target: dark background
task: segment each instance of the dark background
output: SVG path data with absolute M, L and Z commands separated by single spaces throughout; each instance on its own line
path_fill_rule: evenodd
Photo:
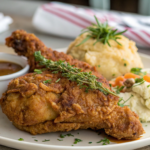
M 137 0 L 110 0 L 110 10 L 114 10 L 127 12 L 138 13 L 138 7 L 139 1 Z M 53 1 L 66 2 L 64 3 L 75 4 L 80 5 L 89 6 L 89 0 L 52 0 Z M 49 1 L 50 1 L 50 0 L 46 0 Z

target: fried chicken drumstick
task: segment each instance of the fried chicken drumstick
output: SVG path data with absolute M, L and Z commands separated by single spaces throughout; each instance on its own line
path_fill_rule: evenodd
M 50 132 L 63 131 L 67 131 L 81 129 L 86 129 L 90 128 L 94 130 L 102 129 L 103 128 L 107 134 L 112 136 L 118 139 L 135 139 L 145 132 L 144 131 L 137 115 L 133 112 L 126 106 L 122 107 L 117 105 L 119 99 L 117 96 L 110 94 L 105 94 L 99 90 L 90 90 L 86 93 L 84 88 L 80 88 L 77 83 L 69 80 L 65 77 L 63 77 L 61 72 L 55 74 L 48 70 L 44 70 L 42 74 L 30 73 L 21 77 L 15 79 L 10 82 L 7 91 L 4 93 L 0 102 L 1 104 L 2 110 L 17 128 L 31 133 L 32 134 L 40 134 Z M 98 73 L 94 67 L 92 67 L 86 63 L 73 59 L 72 57 L 65 54 L 54 51 L 47 47 L 36 37 L 32 34 L 29 34 L 21 30 L 13 32 L 11 36 L 6 39 L 6 45 L 15 49 L 15 52 L 20 55 L 26 56 L 31 67 L 31 72 L 36 68 L 43 68 L 46 66 L 39 66 L 35 60 L 34 53 L 40 50 L 42 55 L 46 58 L 54 61 L 58 61 L 59 59 L 64 60 L 74 66 L 80 68 L 85 72 L 92 71 L 92 75 L 93 74 L 98 77 L 97 81 L 102 83 L 104 87 L 110 90 L 110 88 L 107 80 Z

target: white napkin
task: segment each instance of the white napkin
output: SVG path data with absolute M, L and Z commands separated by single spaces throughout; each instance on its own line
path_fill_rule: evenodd
M 7 16 L 4 16 L 1 12 L 0 14 L 0 33 L 6 31 L 9 27 L 9 26 L 13 21 L 11 17 Z
M 115 12 L 106 11 L 83 8 L 77 7 L 70 5 L 58 2 L 50 2 L 50 3 L 42 5 L 42 6 L 38 8 L 34 15 L 33 19 L 33 23 L 34 27 L 40 31 L 47 33 L 56 35 L 64 37 L 74 38 L 78 36 L 81 32 L 82 29 L 87 27 L 91 25 L 91 23 L 95 23 L 95 20 L 93 16 L 96 15 L 98 19 L 102 22 L 106 21 L 107 20 L 109 24 L 120 31 L 127 29 L 129 30 L 123 34 L 132 40 L 134 40 L 137 44 L 138 46 L 145 47 L 150 47 L 150 17 L 144 17 L 146 16 L 141 17 L 133 16 L 128 14 Z

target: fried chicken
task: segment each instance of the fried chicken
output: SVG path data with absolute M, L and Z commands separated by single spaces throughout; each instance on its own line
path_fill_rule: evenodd
M 37 51 L 41 51 L 41 53 L 45 58 L 53 60 L 53 61 L 64 60 L 78 68 L 80 68 L 84 71 L 88 72 L 91 71 L 97 76 L 102 77 L 96 69 L 96 67 L 93 67 L 89 65 L 90 64 L 78 60 L 73 58 L 71 55 L 68 55 L 62 52 L 54 51 L 50 48 L 48 48 L 33 34 L 29 34 L 22 30 L 18 30 L 14 32 L 13 32 L 11 36 L 7 38 L 6 39 L 6 44 L 8 47 L 12 47 L 18 55 L 22 55 L 27 57 L 28 58 L 28 62 L 30 66 L 30 70 L 31 72 L 36 68 L 41 68 L 41 66 L 39 66 L 37 62 L 35 62 L 34 56 L 34 52 Z
M 31 133 L 32 134 L 40 134 L 50 132 L 64 131 L 68 131 L 80 129 L 86 129 L 90 128 L 94 130 L 104 129 L 107 134 L 117 138 L 118 139 L 135 139 L 145 132 L 144 131 L 137 115 L 133 112 L 127 107 L 121 107 L 117 105 L 119 98 L 111 94 L 106 95 L 102 92 L 98 90 L 89 90 L 87 94 L 84 88 L 81 89 L 76 82 L 70 81 L 66 78 L 62 77 L 61 73 L 55 74 L 48 70 L 40 74 L 31 73 L 21 77 L 15 79 L 10 82 L 7 91 L 4 93 L 0 102 L 1 104 L 2 110 L 17 128 Z M 32 71 L 36 68 L 41 68 L 35 61 L 34 56 L 34 52 L 40 50 L 42 54 L 45 57 L 54 61 L 61 59 L 66 61 L 75 66 L 82 69 L 82 71 L 92 71 L 92 73 L 98 77 L 98 81 L 102 83 L 104 87 L 110 89 L 108 82 L 104 77 L 97 72 L 95 68 L 83 62 L 74 59 L 66 54 L 53 51 L 45 46 L 41 41 L 32 34 L 29 34 L 24 31 L 18 31 L 20 30 L 14 32 L 10 37 L 6 39 L 6 43 L 9 47 L 13 47 L 19 55 L 23 55 L 27 57 Z M 51 82 L 46 83 L 43 81 L 51 81 Z M 59 82 L 55 82 L 59 80 Z

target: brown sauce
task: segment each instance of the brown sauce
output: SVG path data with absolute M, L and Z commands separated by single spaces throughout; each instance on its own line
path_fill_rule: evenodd
M 138 138 L 134 140 L 127 140 L 123 139 L 119 140 L 115 138 L 108 136 L 107 138 L 111 141 L 109 142 L 120 143 L 133 142 L 133 141 L 140 140 L 140 138 Z
M 0 61 L 0 76 L 8 75 L 16 72 L 20 71 L 23 67 L 15 63 L 11 62 L 4 61 Z
M 100 133 L 102 134 L 99 134 L 103 137 L 107 137 L 105 138 L 109 139 L 110 142 L 116 143 L 120 144 L 118 143 L 124 143 L 136 141 L 141 139 L 139 138 L 142 138 L 142 136 L 139 136 L 141 137 L 134 140 L 130 140 L 124 139 L 119 140 L 115 138 L 108 135 L 102 130 Z

